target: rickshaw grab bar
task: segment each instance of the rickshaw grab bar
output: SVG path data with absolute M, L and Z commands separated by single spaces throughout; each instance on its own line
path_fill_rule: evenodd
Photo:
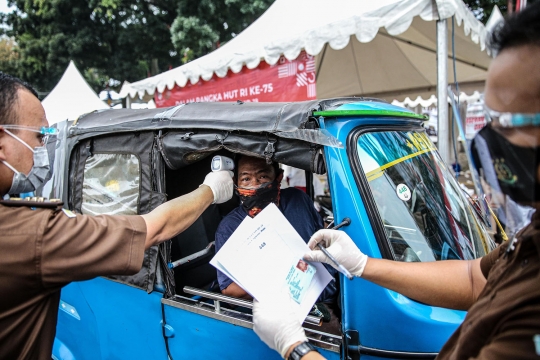
M 203 256 L 209 253 L 214 245 L 215 245 L 215 241 L 213 241 L 207 245 L 203 250 L 197 252 L 168 264 L 168 267 L 171 269 L 175 268 L 179 266 L 187 263 Z
M 211 299 L 217 302 L 215 305 L 216 312 L 220 312 L 220 306 L 219 302 L 222 301 L 233 305 L 240 306 L 251 309 L 253 308 L 253 302 L 251 301 L 231 297 L 217 293 L 207 291 L 196 288 L 185 286 L 183 289 L 184 292 L 189 294 L 196 295 L 210 299 Z M 313 325 L 320 326 L 322 322 L 322 317 L 308 315 L 305 320 L 305 322 Z

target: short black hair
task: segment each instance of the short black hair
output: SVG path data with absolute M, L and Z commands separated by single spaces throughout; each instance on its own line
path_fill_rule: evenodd
M 497 54 L 508 48 L 524 45 L 535 45 L 540 46 L 540 0 L 525 7 L 522 11 L 515 13 L 507 18 L 496 27 L 491 36 L 489 43 L 490 48 Z
M 19 121 L 13 113 L 13 106 L 16 102 L 18 97 L 17 93 L 20 88 L 28 91 L 38 98 L 38 94 L 34 88 L 27 83 L 18 78 L 2 72 L 0 72 L 0 125 L 15 124 Z

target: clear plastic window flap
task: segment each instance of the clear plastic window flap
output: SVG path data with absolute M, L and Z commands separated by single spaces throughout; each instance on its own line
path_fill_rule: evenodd
M 84 172 L 82 213 L 88 215 L 111 214 L 136 215 L 138 210 L 138 205 L 140 190 L 140 169 L 139 160 L 134 154 L 98 154 L 93 155 L 86 160 Z

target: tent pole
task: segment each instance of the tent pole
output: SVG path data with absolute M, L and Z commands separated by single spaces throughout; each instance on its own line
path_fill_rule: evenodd
M 447 99 L 448 69 L 447 70 L 448 47 L 448 28 L 446 19 L 437 20 L 437 99 L 438 121 L 438 130 L 437 134 L 438 138 L 438 147 L 440 155 L 446 164 L 450 164 L 450 150 L 448 106 Z

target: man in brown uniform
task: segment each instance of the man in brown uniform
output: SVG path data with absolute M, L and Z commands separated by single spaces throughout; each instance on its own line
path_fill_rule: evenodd
M 358 249 L 345 232 L 331 230 L 321 230 L 312 237 L 308 245 L 312 250 L 318 242 L 324 243 L 330 253 L 353 274 L 427 304 L 468 311 L 466 318 L 439 353 L 438 359 L 540 359 L 540 214 L 537 210 L 529 225 L 512 239 L 482 258 L 469 261 L 442 261 L 426 263 L 406 263 L 369 258 Z M 540 209 L 540 4 L 536 2 L 508 20 L 493 36 L 492 46 L 498 54 L 489 68 L 485 91 L 486 117 L 489 123 L 476 137 L 471 148 L 476 166 L 482 168 L 481 173 L 492 192 L 507 196 L 519 204 Z M 299 323 L 286 311 L 290 309 L 286 294 L 269 303 L 254 303 L 254 329 L 264 342 L 287 358 L 317 359 L 322 357 L 305 344 L 306 337 Z M 314 250 L 304 256 L 306 260 L 326 262 L 333 265 L 320 250 Z
M 226 172 L 208 173 L 203 185 L 193 192 L 163 204 L 150 213 L 142 216 L 93 216 L 77 215 L 52 208 L 0 205 L 0 359 L 50 359 L 55 332 L 61 288 L 72 281 L 84 280 L 103 275 L 133 274 L 141 269 L 145 249 L 169 239 L 184 230 L 193 223 L 210 204 L 223 202 L 231 198 L 233 189 L 232 173 Z M 50 166 L 43 139 L 50 133 L 44 110 L 34 90 L 20 80 L 0 72 L 0 200 L 7 194 L 32 191 L 47 179 Z

